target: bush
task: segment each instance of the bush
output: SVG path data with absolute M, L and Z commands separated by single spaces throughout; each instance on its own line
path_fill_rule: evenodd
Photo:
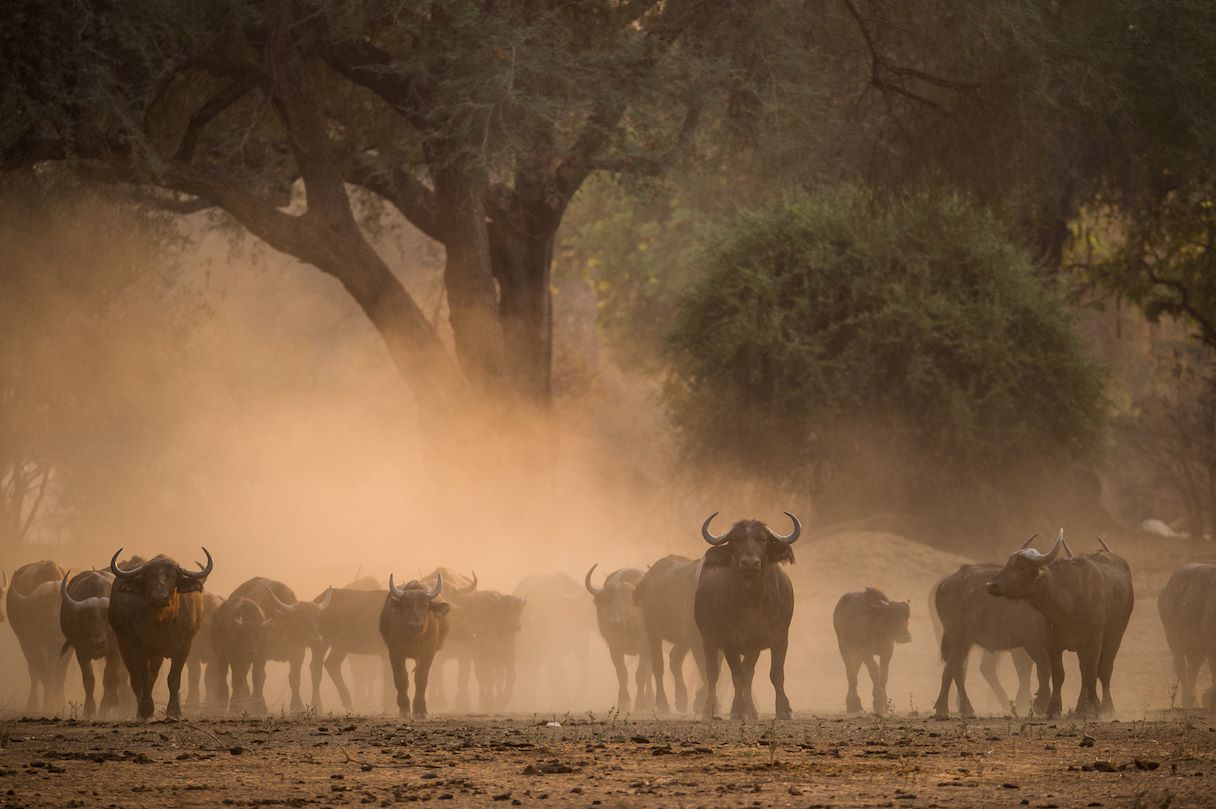
M 681 302 L 667 341 L 673 368 L 667 402 L 688 461 L 717 468 L 724 465 L 795 491 L 831 496 L 867 506 L 902 507 L 944 493 L 966 494 L 1031 460 L 1065 462 L 1085 458 L 1100 442 L 1106 407 L 1102 372 L 1085 358 L 1061 295 L 988 217 L 957 197 L 920 194 L 882 205 L 859 191 L 848 190 L 795 198 L 742 218 L 703 254 L 703 272 Z

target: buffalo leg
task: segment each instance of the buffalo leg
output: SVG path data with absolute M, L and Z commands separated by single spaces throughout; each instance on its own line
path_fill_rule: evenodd
M 252 661 L 252 684 L 253 688 L 251 702 L 254 712 L 265 714 L 268 711 L 264 696 L 264 689 L 266 677 L 266 659 L 259 656 Z
M 1110 684 L 1113 673 L 1113 668 L 1118 646 L 1116 645 L 1113 649 L 1105 645 L 1100 654 L 1098 664 L 1098 677 L 1102 685 L 1103 692 L 1099 709 L 1099 714 L 1104 717 L 1112 716 L 1115 712 Z
M 726 662 L 731 674 L 732 684 L 734 693 L 732 698 L 731 715 L 732 720 L 741 720 L 747 718 L 746 703 L 747 699 L 746 692 L 748 688 L 742 656 L 738 652 L 724 650 Z
M 668 664 L 672 674 L 674 693 L 674 703 L 677 714 L 684 714 L 688 708 L 688 695 L 687 682 L 684 676 L 684 661 L 689 651 L 688 647 L 673 643 L 668 658 Z
M 76 656 L 81 671 L 82 683 L 85 695 L 84 714 L 86 719 L 92 719 L 96 716 L 97 708 L 94 696 L 95 684 L 95 677 L 91 660 L 87 658 L 85 654 L 77 649 Z
M 1195 707 L 1196 701 L 1195 693 L 1197 676 L 1202 664 L 1202 658 L 1197 655 L 1189 655 L 1181 649 L 1177 649 L 1173 654 L 1175 672 L 1180 686 L 1183 709 L 1190 709 Z
M 939 694 L 935 703 L 934 716 L 938 719 L 947 719 L 949 715 L 949 694 L 954 678 L 949 652 L 943 662 Z M 858 711 L 860 711 L 860 702 L 858 698 Z
M 45 658 L 41 653 L 41 649 L 35 648 L 34 644 L 26 641 L 19 636 L 18 640 L 27 664 L 27 670 L 29 678 L 29 690 L 27 698 L 26 711 L 32 714 L 37 713 L 39 708 L 39 692 L 40 686 L 45 691 Z
M 1096 692 L 1097 673 L 1099 654 L 1098 650 L 1091 645 L 1087 645 L 1078 649 L 1077 653 L 1081 680 L 1081 687 L 1076 708 L 1077 716 L 1083 718 L 1096 718 L 1098 703 Z
M 885 715 L 889 712 L 887 688 L 890 661 L 893 651 L 889 645 L 879 654 L 877 668 L 877 680 L 873 682 L 874 690 L 873 696 L 876 715 Z
M 1010 651 L 1010 657 L 1013 664 L 1018 681 L 1018 687 L 1014 701 L 1014 708 L 1018 711 L 1025 711 L 1031 702 L 1030 688 L 1031 670 L 1033 666 L 1033 660 L 1027 651 L 1021 648 L 1015 648 Z
M 231 660 L 232 678 L 232 688 L 229 706 L 229 713 L 241 713 L 248 712 L 250 707 L 249 676 L 253 661 L 249 658 L 243 658 Z
M 775 715 L 777 719 L 782 720 L 792 719 L 792 710 L 785 689 L 785 677 L 784 668 L 788 645 L 788 641 L 784 640 L 770 648 L 770 680 L 775 690 Z
M 291 652 L 289 663 L 288 681 L 291 692 L 290 710 L 294 713 L 303 710 L 304 706 L 301 693 L 301 684 L 304 652 L 304 648 L 297 648 Z
M 471 657 L 463 654 L 457 657 L 457 688 L 455 698 L 455 710 L 460 713 L 468 713 L 470 704 L 469 682 L 471 671 Z
M 703 705 L 703 719 L 708 720 L 713 720 L 716 710 L 717 685 L 720 669 L 719 649 L 706 644 L 705 648 L 706 666 L 705 674 L 706 678 L 706 693 Z
M 428 715 L 428 708 L 426 700 L 426 694 L 429 681 L 429 676 L 434 657 L 432 654 L 417 658 L 414 669 L 415 691 L 413 702 L 413 715 L 415 719 L 425 719 Z
M 231 665 L 227 657 L 216 655 L 208 666 L 208 686 L 207 701 L 213 712 L 220 715 L 227 710 L 230 695 L 229 684 L 229 672 Z
M 44 691 L 44 697 L 47 713 L 56 714 L 65 706 L 65 689 L 67 672 L 70 660 L 68 656 L 58 654 L 58 645 L 54 650 L 49 652 L 50 656 L 47 669 L 48 684 Z
M 858 683 L 858 675 L 861 665 L 861 655 L 856 652 L 848 652 L 841 650 L 842 658 L 844 662 L 848 687 L 846 698 L 846 712 L 851 715 L 860 713 L 863 709 L 857 689 Z
M 636 710 L 641 711 L 650 709 L 653 705 L 652 674 L 649 655 L 643 650 L 638 656 L 638 660 L 635 671 L 635 681 L 636 693 L 634 704 Z
M 629 673 L 625 662 L 623 650 L 613 645 L 609 650 L 618 683 L 618 692 L 616 700 L 616 707 L 619 712 L 629 712 L 631 708 L 631 701 L 629 691 Z
M 871 682 L 873 711 L 876 715 L 881 716 L 885 714 L 885 700 L 880 701 L 882 698 L 881 677 L 878 666 L 873 655 L 867 653 L 862 656 L 862 662 L 866 669 Z
M 198 706 L 200 699 L 200 686 L 202 663 L 198 657 L 191 655 L 187 660 L 186 666 L 187 676 L 187 684 L 188 692 L 186 702 L 187 706 L 192 708 Z
M 310 648 L 310 673 L 312 697 L 311 701 L 313 709 L 319 713 L 322 707 L 320 692 L 322 680 L 323 663 L 328 650 L 325 645 L 315 645 Z
M 169 692 L 169 698 L 165 713 L 169 718 L 176 719 L 181 718 L 182 712 L 180 698 L 180 689 L 183 670 L 187 659 L 187 654 L 181 654 L 170 659 L 170 667 L 167 677 L 167 681 Z
M 122 682 L 123 665 L 120 658 L 111 651 L 104 659 L 104 665 L 102 679 L 102 697 L 100 705 L 100 715 L 104 718 L 111 718 L 118 712 Z
M 403 719 L 410 719 L 410 709 L 408 689 L 409 685 L 404 655 L 390 654 L 388 660 L 396 692 L 396 701 L 399 717 Z M 416 685 L 416 691 L 420 687 Z
M 1065 673 L 1062 656 L 1062 650 L 1054 648 L 1049 651 L 1052 683 L 1052 691 L 1047 713 L 1047 719 L 1054 719 L 1059 718 L 1062 712 L 1062 688 L 1065 678 Z
M 150 718 L 154 710 L 151 695 L 152 683 L 154 679 L 150 675 L 150 659 L 138 649 L 127 646 L 120 646 L 120 652 L 124 663 L 129 673 L 131 688 L 137 702 L 136 711 L 137 718 L 142 719 Z
M 1051 694 L 1051 664 L 1049 656 L 1040 649 L 1032 658 L 1038 683 L 1038 687 L 1033 704 L 1033 709 L 1036 715 L 1045 716 L 1049 710 Z
M 349 712 L 353 710 L 352 697 L 343 679 L 342 664 L 347 655 L 346 651 L 333 646 L 324 660 L 324 665 L 339 693 L 340 699 L 344 709 Z
M 652 669 L 655 692 L 655 709 L 658 714 L 666 714 L 670 712 L 670 706 L 665 692 L 664 677 L 664 662 L 661 638 L 655 633 L 648 632 L 648 646 L 652 663 Z
M 985 650 L 981 655 L 979 668 L 980 672 L 988 684 L 996 699 L 1002 713 L 1008 712 L 1013 704 L 999 679 L 998 668 L 999 655 Z
M 747 653 L 742 656 L 742 663 L 743 677 L 746 687 L 743 694 L 744 708 L 748 718 L 758 719 L 758 712 L 755 705 L 753 691 L 754 675 L 760 652 L 756 650 Z

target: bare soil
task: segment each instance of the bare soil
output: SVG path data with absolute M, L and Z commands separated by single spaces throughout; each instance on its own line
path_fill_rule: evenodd
M 1167 807 L 1216 805 L 1216 724 L 1208 717 L 1177 714 L 1168 720 L 1101 723 L 1024 721 L 1016 719 L 939 722 L 921 718 L 801 718 L 788 722 L 614 720 L 594 717 L 558 717 L 559 727 L 537 718 L 446 718 L 410 723 L 363 717 L 135 723 L 94 723 L 48 719 L 5 721 L 0 729 L 0 801 L 5 807 L 329 806 L 441 801 L 480 805 L 902 807 Z

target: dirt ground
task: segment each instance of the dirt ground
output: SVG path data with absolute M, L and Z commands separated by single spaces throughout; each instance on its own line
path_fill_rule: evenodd
M 1216 804 L 1216 723 L 1204 717 L 1096 724 L 988 719 L 972 722 L 901 718 L 893 721 L 807 717 L 781 723 L 615 720 L 611 717 L 559 717 L 559 727 L 537 718 L 447 718 L 407 724 L 379 718 L 347 717 L 333 718 L 95 724 L 66 720 L 10 720 L 0 732 L 0 799 L 5 807 L 327 806 L 440 801 L 487 805 L 654 806 L 941 807 L 1178 807 Z

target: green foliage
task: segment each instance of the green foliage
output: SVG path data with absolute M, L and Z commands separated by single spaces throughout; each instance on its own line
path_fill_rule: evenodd
M 1100 440 L 1105 408 L 1102 374 L 1084 358 L 1060 294 L 1040 281 L 1032 263 L 987 217 L 958 198 L 917 194 L 881 206 L 867 194 L 850 190 L 798 197 L 742 218 L 705 253 L 703 273 L 682 303 L 669 335 L 674 372 L 668 391 L 670 409 L 688 457 L 696 463 L 723 466 L 798 490 L 835 494 L 881 467 L 894 472 L 904 495 L 920 498 L 963 483 L 994 482 L 1002 473 L 1030 459 L 1077 459 L 1092 451 Z

